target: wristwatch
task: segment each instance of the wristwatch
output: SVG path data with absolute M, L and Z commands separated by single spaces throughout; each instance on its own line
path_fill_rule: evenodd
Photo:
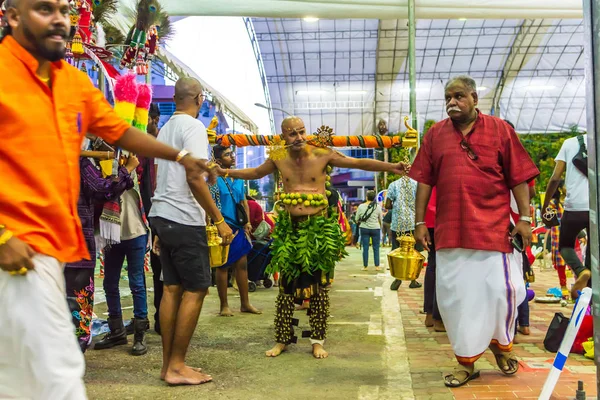
M 519 221 L 522 221 L 530 223 L 532 222 L 532 218 L 529 216 L 520 216 L 519 219 Z

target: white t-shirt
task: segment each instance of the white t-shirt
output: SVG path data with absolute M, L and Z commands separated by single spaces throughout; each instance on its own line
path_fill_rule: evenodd
M 156 163 L 158 170 L 156 179 L 157 183 L 149 217 L 161 217 L 180 224 L 194 226 L 205 226 L 205 212 L 196 201 L 188 185 L 184 167 L 176 162 L 157 159 Z M 188 115 L 173 115 L 160 131 L 157 140 L 178 149 L 187 149 L 195 158 L 208 160 L 208 139 L 205 126 L 198 120 Z
M 564 207 L 565 211 L 589 211 L 589 183 L 587 177 L 576 168 L 572 161 L 579 151 L 580 147 L 577 137 L 573 137 L 565 140 L 558 154 L 555 159 L 557 161 L 562 161 L 566 163 L 566 175 L 565 184 L 567 192 Z M 583 135 L 584 141 L 587 148 L 587 135 Z

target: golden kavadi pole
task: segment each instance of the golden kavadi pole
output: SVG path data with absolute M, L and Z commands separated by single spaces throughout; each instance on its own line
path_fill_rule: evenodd
M 388 253 L 388 262 L 391 276 L 399 280 L 415 280 L 421 273 L 424 263 L 425 257 L 414 248 L 416 242 L 412 233 L 409 231 L 397 239 L 400 243 L 400 247 Z M 409 176 L 406 175 L 400 178 L 400 185 L 401 197 L 406 203 L 400 210 L 398 217 L 398 226 L 409 226 L 415 221 L 411 221 L 411 208 L 414 216 L 415 202 L 407 200 L 413 197 Z M 404 122 L 407 129 L 406 135 L 404 140 L 414 140 L 414 146 L 402 146 L 405 147 L 417 147 L 417 140 L 418 132 L 408 125 L 408 117 L 404 117 Z M 407 165 L 410 162 L 407 151 L 404 161 Z

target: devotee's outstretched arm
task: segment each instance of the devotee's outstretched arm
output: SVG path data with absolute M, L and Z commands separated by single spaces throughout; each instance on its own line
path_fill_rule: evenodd
M 418 183 L 416 195 L 415 206 L 415 240 L 419 243 L 421 243 L 426 250 L 429 251 L 429 245 L 431 244 L 431 240 L 428 229 L 424 223 L 424 220 L 427 207 L 432 191 L 432 186 L 422 183 Z
M 548 183 L 546 190 L 543 208 L 541 209 L 543 214 L 549 205 L 551 200 L 559 186 L 561 180 L 566 168 L 566 163 L 563 161 L 557 160 L 553 174 Z
M 216 169 L 217 174 L 221 176 L 228 176 L 239 179 L 248 180 L 260 179 L 261 178 L 275 172 L 277 168 L 275 164 L 271 159 L 267 159 L 263 164 L 255 168 L 237 169 L 223 169 L 218 166 Z
M 358 169 L 367 171 L 382 172 L 390 172 L 402 176 L 406 175 L 407 167 L 404 163 L 393 164 L 371 159 L 359 159 L 345 156 L 335 150 L 331 155 L 330 164 L 335 167 Z

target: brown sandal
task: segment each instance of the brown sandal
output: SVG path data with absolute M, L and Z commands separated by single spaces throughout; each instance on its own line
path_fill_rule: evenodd
M 457 368 L 454 372 L 444 375 L 444 382 L 445 386 L 455 388 L 460 387 L 466 384 L 471 380 L 476 379 L 480 377 L 480 371 L 475 371 L 472 373 L 465 369 L 459 369 Z M 462 373 L 467 374 L 463 380 L 457 378 L 455 374 Z
M 494 354 L 497 364 L 501 372 L 506 375 L 514 375 L 518 371 L 519 367 L 519 363 L 517 357 L 511 352 L 500 354 Z

